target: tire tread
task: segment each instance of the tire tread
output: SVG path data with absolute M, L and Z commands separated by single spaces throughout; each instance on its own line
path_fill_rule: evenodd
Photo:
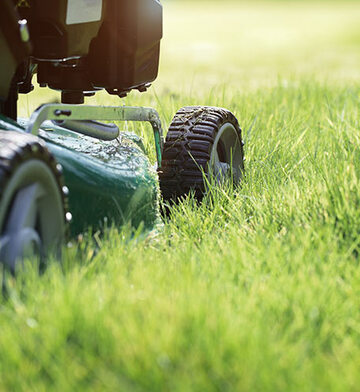
M 212 147 L 219 129 L 224 123 L 229 122 L 234 126 L 238 133 L 242 147 L 241 131 L 237 119 L 231 112 L 226 109 L 207 106 L 190 106 L 181 108 L 175 115 L 168 130 L 165 142 L 161 168 L 158 170 L 160 183 L 160 187 L 164 200 L 175 201 L 189 193 L 192 189 L 197 200 L 201 200 L 205 191 L 204 180 L 203 176 L 207 171 Z

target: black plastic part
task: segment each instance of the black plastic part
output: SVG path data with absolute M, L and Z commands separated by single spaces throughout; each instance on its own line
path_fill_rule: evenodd
M 63 90 L 61 94 L 61 102 L 65 104 L 83 104 L 84 102 L 84 93 L 81 91 Z
M 106 0 L 104 20 L 97 37 L 91 42 L 89 58 L 88 56 L 91 79 L 95 86 L 100 86 L 105 88 L 110 92 L 118 95 L 136 87 L 142 89 L 146 84 L 150 83 L 156 79 L 158 71 L 160 47 L 160 41 L 162 37 L 162 6 L 158 0 Z
M 98 33 L 102 20 L 83 23 L 71 24 L 67 24 L 68 1 L 60 0 L 29 0 L 25 2 L 19 2 L 18 9 L 20 16 L 28 20 L 30 31 L 30 35 L 34 44 L 34 50 L 33 54 L 36 59 L 43 59 L 60 60 L 76 56 L 83 56 L 88 53 L 90 42 Z
M 18 84 L 18 92 L 22 94 L 26 94 L 34 90 L 34 87 L 32 83 L 32 79 L 36 69 L 36 65 L 32 63 L 30 59 L 27 59 L 29 60 L 23 62 L 22 65 L 23 71 L 22 69 L 23 75 L 22 81 Z
M 204 175 L 208 172 L 212 147 L 219 129 L 226 123 L 231 123 L 237 131 L 241 147 L 242 158 L 243 156 L 243 143 L 241 137 L 241 130 L 235 116 L 229 111 L 225 109 L 213 107 L 185 107 L 179 110 L 174 117 L 168 131 L 164 147 L 161 168 L 158 172 L 159 176 L 161 193 L 165 201 L 175 201 L 193 191 L 197 200 L 202 200 L 205 190 Z
M 17 120 L 17 111 L 18 91 L 18 87 L 14 77 L 11 83 L 7 99 L 0 103 L 0 108 L 1 113 L 15 121 Z
M 21 40 L 19 24 L 20 17 L 13 4 L 11 0 L 0 0 L 0 34 L 2 33 L 6 39 L 8 48 L 11 53 L 16 60 L 17 64 L 19 64 L 25 60 L 25 59 L 31 52 L 32 47 L 30 42 L 24 42 Z M 2 61 L 3 63 L 4 57 L 3 59 L 4 53 L 1 53 Z
M 23 42 L 21 39 L 19 24 L 19 17 L 13 4 L 10 0 L 0 0 L 0 46 L 1 50 L 0 57 L 0 113 L 16 120 L 17 110 L 18 84 L 24 80 L 26 73 L 22 68 L 27 58 L 31 52 L 31 47 L 30 42 Z
M 94 89 L 90 81 L 88 73 L 83 60 L 79 59 L 80 60 L 70 60 L 59 63 L 47 62 L 39 62 L 38 67 L 37 78 L 39 85 L 46 84 L 51 88 L 57 90 L 88 91 L 90 91 Z

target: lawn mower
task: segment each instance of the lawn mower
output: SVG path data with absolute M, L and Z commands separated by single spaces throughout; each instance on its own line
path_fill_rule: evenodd
M 226 109 L 211 107 L 184 107 L 176 113 L 164 140 L 162 125 L 157 111 L 151 108 L 119 106 L 92 106 L 84 104 L 84 98 L 102 90 L 122 98 L 135 89 L 143 93 L 157 77 L 162 26 L 162 6 L 158 0 L 1 0 L 0 7 L 0 261 L 13 272 L 25 257 L 36 254 L 44 261 L 49 252 L 57 252 L 67 236 L 74 237 L 91 227 L 95 230 L 102 229 L 105 220 L 119 226 L 129 222 L 136 227 L 141 224 L 146 228 L 151 228 L 159 218 L 159 202 L 161 197 L 166 201 L 175 201 L 191 192 L 200 200 L 206 191 L 205 178 L 211 174 L 218 180 L 230 174 L 234 181 L 240 181 L 243 171 L 243 146 L 239 124 L 233 114 Z M 46 103 L 36 109 L 28 119 L 17 118 L 18 94 L 27 94 L 33 90 L 33 78 L 36 73 L 39 87 L 48 87 L 61 92 L 61 103 Z M 118 124 L 125 121 L 146 122 L 151 123 L 157 160 L 156 168 L 150 164 L 140 137 L 132 133 L 120 131 Z

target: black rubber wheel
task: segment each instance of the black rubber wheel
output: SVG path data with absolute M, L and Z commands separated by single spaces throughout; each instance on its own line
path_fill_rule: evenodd
M 49 252 L 59 252 L 60 247 L 64 240 L 66 222 L 71 217 L 66 211 L 67 188 L 63 186 L 61 165 L 57 164 L 54 158 L 50 153 L 42 140 L 35 136 L 20 132 L 0 130 L 0 260 L 14 273 L 19 263 L 24 257 L 37 256 L 43 261 Z
M 206 189 L 204 182 L 204 174 L 213 173 L 216 179 L 220 182 L 222 178 L 228 177 L 233 179 L 236 183 L 240 181 L 244 170 L 244 163 L 243 142 L 241 138 L 241 130 L 235 116 L 229 111 L 222 108 L 196 106 L 198 107 L 185 107 L 179 110 L 174 117 L 168 131 L 163 151 L 162 163 L 159 172 L 160 187 L 163 199 L 175 201 L 193 190 L 196 198 L 200 201 L 203 197 Z

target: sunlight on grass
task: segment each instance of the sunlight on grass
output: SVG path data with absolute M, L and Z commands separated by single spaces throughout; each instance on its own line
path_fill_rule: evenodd
M 113 228 L 97 243 L 87 238 L 65 249 L 63 264 L 54 261 L 40 278 L 31 264 L 15 280 L 7 277 L 8 297 L 0 297 L 0 390 L 238 391 L 316 390 L 349 391 L 358 390 L 360 351 L 360 275 L 358 270 L 360 245 L 360 112 L 360 4 L 340 2 L 272 3 L 212 2 L 165 2 L 165 30 L 159 79 L 148 94 L 133 93 L 123 101 L 100 94 L 88 103 L 143 105 L 156 107 L 166 125 L 180 106 L 202 104 L 227 107 L 239 117 L 245 141 L 246 177 L 237 189 L 211 187 L 203 203 L 199 205 L 190 197 L 171 210 L 171 220 L 165 220 L 163 229 L 150 233 L 132 233 L 130 228 Z M 25 116 L 43 101 L 55 99 L 57 93 L 37 89 L 33 94 L 21 98 L 21 115 Z M 129 123 L 129 128 L 143 135 L 149 149 L 152 142 L 149 130 Z

